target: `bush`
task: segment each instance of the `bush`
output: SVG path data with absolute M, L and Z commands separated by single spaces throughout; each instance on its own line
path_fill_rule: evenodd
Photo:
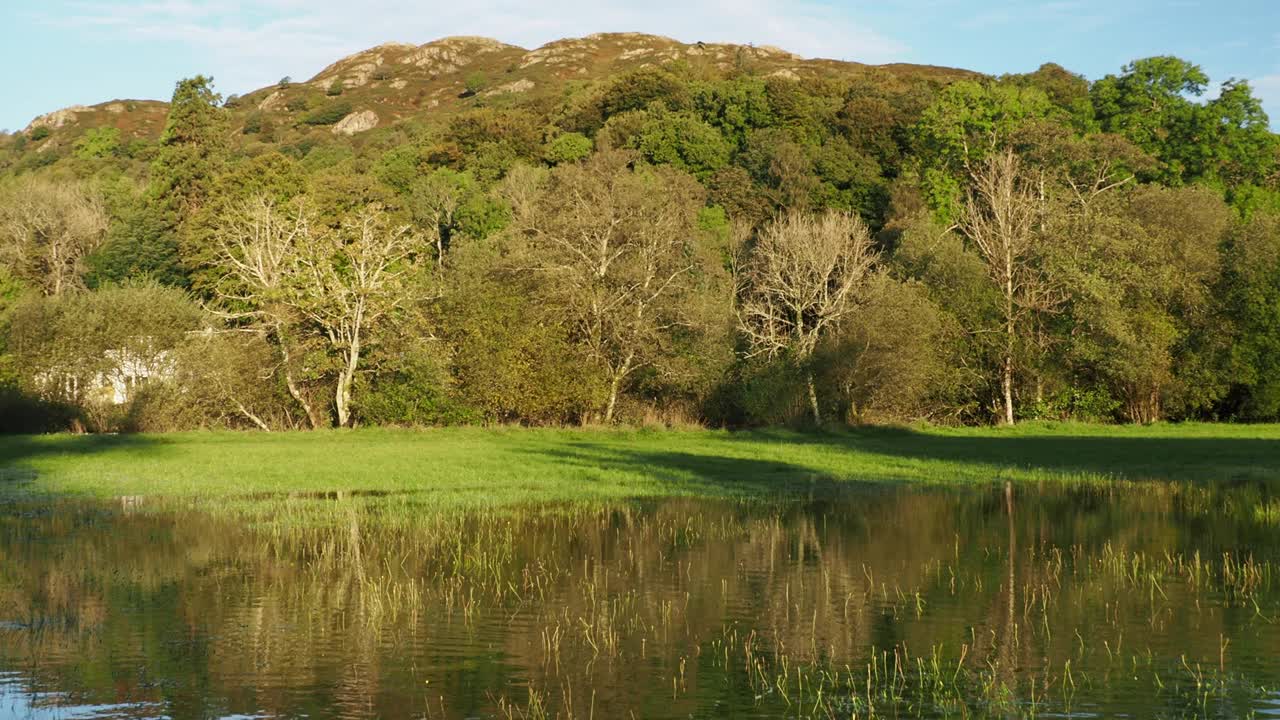
M 99 159 L 118 154 L 120 150 L 120 131 L 116 128 L 103 127 L 90 129 L 74 143 L 74 152 L 77 157 L 83 159 Z
M 379 425 L 418 426 L 451 425 L 472 423 L 481 419 L 480 414 L 459 402 L 451 391 L 451 381 L 448 369 L 426 353 L 416 352 L 394 371 L 375 374 L 368 387 L 360 392 L 355 414 L 360 424 Z
M 80 415 L 74 407 L 64 403 L 47 401 L 24 393 L 17 387 L 5 385 L 0 387 L 0 433 L 21 433 L 30 434 L 65 431 L 75 428 Z
M 33 141 L 40 141 L 45 139 L 51 135 L 51 131 L 49 127 L 42 125 L 33 129 L 30 134 L 30 139 Z
M 262 133 L 267 124 L 264 113 L 255 110 L 246 116 L 244 125 L 242 131 L 245 135 Z
M 10 326 L 9 340 L 22 393 L 41 402 L 33 404 L 20 398 L 16 401 L 21 421 L 38 424 L 68 416 L 61 408 L 75 408 L 75 415 L 93 430 L 108 431 L 123 429 L 133 401 L 142 396 L 142 386 L 166 382 L 175 349 L 185 341 L 188 331 L 198 328 L 203 320 L 202 310 L 183 292 L 151 283 L 141 283 L 58 297 L 32 298 L 14 309 Z M 113 389 L 126 388 L 126 403 L 113 404 Z M 99 381 L 103 376 L 118 377 L 121 384 L 114 388 Z M 130 369 L 138 364 L 150 369 L 151 375 Z
M 464 81 L 464 90 L 463 97 L 473 96 L 480 92 L 487 86 L 488 82 L 487 76 L 482 72 L 473 72 L 466 77 Z
M 327 96 L 333 97 L 340 96 L 344 91 L 344 85 L 340 79 L 335 79 L 329 86 L 326 92 Z
M 302 118 L 304 124 L 315 126 L 323 126 L 332 125 L 340 121 L 352 112 L 353 108 L 350 102 L 341 101 L 332 103 L 317 109 Z
M 547 161 L 553 164 L 557 164 L 580 161 L 590 156 L 594 146 L 592 140 L 581 133 L 572 132 L 559 135 L 549 143 L 544 156 Z
M 298 96 L 300 97 L 293 98 L 286 102 L 285 108 L 291 112 L 302 112 L 307 110 L 310 106 L 309 99 L 305 96 Z

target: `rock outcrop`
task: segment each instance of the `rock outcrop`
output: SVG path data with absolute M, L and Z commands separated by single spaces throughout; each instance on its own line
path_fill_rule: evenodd
M 378 115 L 369 109 L 349 114 L 331 128 L 332 133 L 350 136 L 372 129 L 378 125 L 379 121 Z

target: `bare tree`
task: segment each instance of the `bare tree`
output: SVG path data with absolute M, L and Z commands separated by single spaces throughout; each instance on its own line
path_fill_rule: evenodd
M 107 228 L 107 216 L 98 197 L 77 182 L 60 182 L 27 177 L 0 192 L 0 256 L 24 277 L 40 287 L 46 295 L 57 296 L 70 289 L 81 287 L 85 258 L 104 241 Z
M 808 365 L 820 341 L 839 320 L 857 307 L 858 295 L 878 258 L 868 227 L 856 214 L 829 211 L 819 216 L 796 212 L 777 219 L 761 232 L 743 271 L 745 287 L 739 310 L 739 324 L 751 343 L 751 355 L 775 356 L 788 352 L 799 364 Z M 806 384 L 814 422 L 822 422 L 812 368 L 806 366 Z
M 382 207 L 370 204 L 334 229 L 316 224 L 303 200 L 283 212 L 270 200 L 259 196 L 228 214 L 215 234 L 219 247 L 217 262 L 226 274 L 218 289 L 224 316 L 252 319 L 273 336 L 280 351 L 289 392 L 306 412 L 313 428 L 322 425 L 320 416 L 291 375 L 290 338 L 292 334 L 318 333 L 340 359 L 333 395 L 338 426 L 350 425 L 352 387 L 371 329 L 406 298 L 405 275 L 416 267 L 417 241 L 406 226 L 393 226 Z
M 959 226 L 976 247 L 984 262 L 989 277 L 1001 294 L 1002 328 L 1005 338 L 1001 352 L 1001 387 L 1004 422 L 1011 425 L 1015 423 L 1013 392 L 1016 352 L 1024 322 L 1036 312 L 1054 307 L 1060 295 L 1044 265 L 1039 231 L 1042 208 L 1041 196 L 1035 184 L 1027 177 L 1020 159 L 1011 149 L 992 154 L 972 172 Z
M 296 380 L 291 349 L 291 327 L 296 323 L 296 313 L 289 301 L 287 284 L 300 238 L 310 233 L 311 219 L 301 201 L 283 209 L 265 196 L 258 196 L 228 210 L 221 218 L 213 236 L 217 247 L 214 263 L 224 273 L 215 288 L 220 304 L 217 314 L 230 319 L 251 321 L 251 327 L 272 339 L 281 356 L 280 365 L 289 393 L 304 411 L 313 430 L 323 425 L 319 414 Z
M 401 305 L 407 297 L 405 277 L 415 266 L 415 252 L 419 243 L 407 225 L 393 225 L 381 205 L 369 205 L 338 227 L 299 235 L 298 252 L 290 267 L 289 302 L 324 335 L 342 359 L 334 394 L 338 426 L 350 424 L 352 386 L 370 330 L 390 312 Z
M 585 344 L 590 355 L 604 367 L 609 390 L 603 413 L 605 422 L 614 420 L 619 393 L 632 373 L 650 363 L 673 327 L 683 321 L 678 304 L 697 265 L 691 245 L 700 198 L 696 182 L 661 168 L 632 169 L 628 153 L 603 153 L 584 164 L 558 167 L 537 204 L 528 204 L 525 216 L 517 218 L 531 238 L 536 267 L 554 277 L 552 293 L 565 305 L 576 336 Z

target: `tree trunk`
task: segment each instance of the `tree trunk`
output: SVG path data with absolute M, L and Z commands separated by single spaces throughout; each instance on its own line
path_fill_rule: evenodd
M 621 383 L 629 373 L 634 356 L 634 352 L 628 354 L 622 366 L 614 375 L 611 381 L 610 392 L 605 414 L 604 420 L 606 424 L 612 423 L 616 407 L 617 398 L 620 390 Z
M 821 424 L 821 418 L 815 382 L 811 369 L 806 372 L 806 381 L 807 389 L 813 420 L 816 426 Z
M 360 349 L 358 339 L 349 351 L 347 365 L 339 377 L 335 393 L 335 405 L 337 413 L 338 427 L 347 427 L 350 419 L 350 408 L 351 388 L 358 365 L 360 353 Z
M 1010 253 L 1006 249 L 1006 281 L 1005 285 L 1006 317 L 1006 345 L 1003 361 L 1002 388 L 1004 404 L 1004 419 L 1006 424 L 1011 426 L 1015 424 L 1013 401 L 1013 356 L 1015 341 L 1015 320 L 1013 274 L 1013 261 Z
M 293 398 L 303 409 L 308 419 L 311 429 L 318 429 L 320 425 L 319 418 L 311 405 L 300 391 L 293 378 L 291 370 L 291 359 L 287 347 L 287 342 L 280 331 L 279 324 L 276 328 L 277 341 L 283 362 L 284 374 L 288 391 Z

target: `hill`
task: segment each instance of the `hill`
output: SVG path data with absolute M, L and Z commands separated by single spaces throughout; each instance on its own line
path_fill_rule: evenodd
M 386 43 L 338 60 L 304 82 L 285 82 L 227 99 L 238 136 L 252 136 L 255 124 L 284 130 L 273 139 L 286 144 L 310 132 L 304 118 L 327 105 L 337 105 L 343 117 L 327 127 L 332 134 L 350 136 L 409 120 L 434 121 L 477 106 L 552 103 L 576 89 L 635 70 L 678 63 L 693 76 L 712 77 L 745 72 L 760 76 L 793 79 L 855 79 L 905 91 L 919 83 L 939 84 L 981 77 L 978 73 L 952 68 L 907 64 L 875 65 L 820 59 L 807 59 L 775 47 L 702 43 L 686 44 L 666 37 L 636 33 L 606 33 L 552 42 L 531 50 L 483 37 L 447 37 L 420 45 Z M 152 100 L 115 100 L 91 106 L 73 106 L 38 116 L 22 131 L 29 136 L 42 126 L 50 132 L 45 148 L 69 147 L 90 128 L 115 128 L 124 139 L 156 140 L 162 130 L 169 103 Z

